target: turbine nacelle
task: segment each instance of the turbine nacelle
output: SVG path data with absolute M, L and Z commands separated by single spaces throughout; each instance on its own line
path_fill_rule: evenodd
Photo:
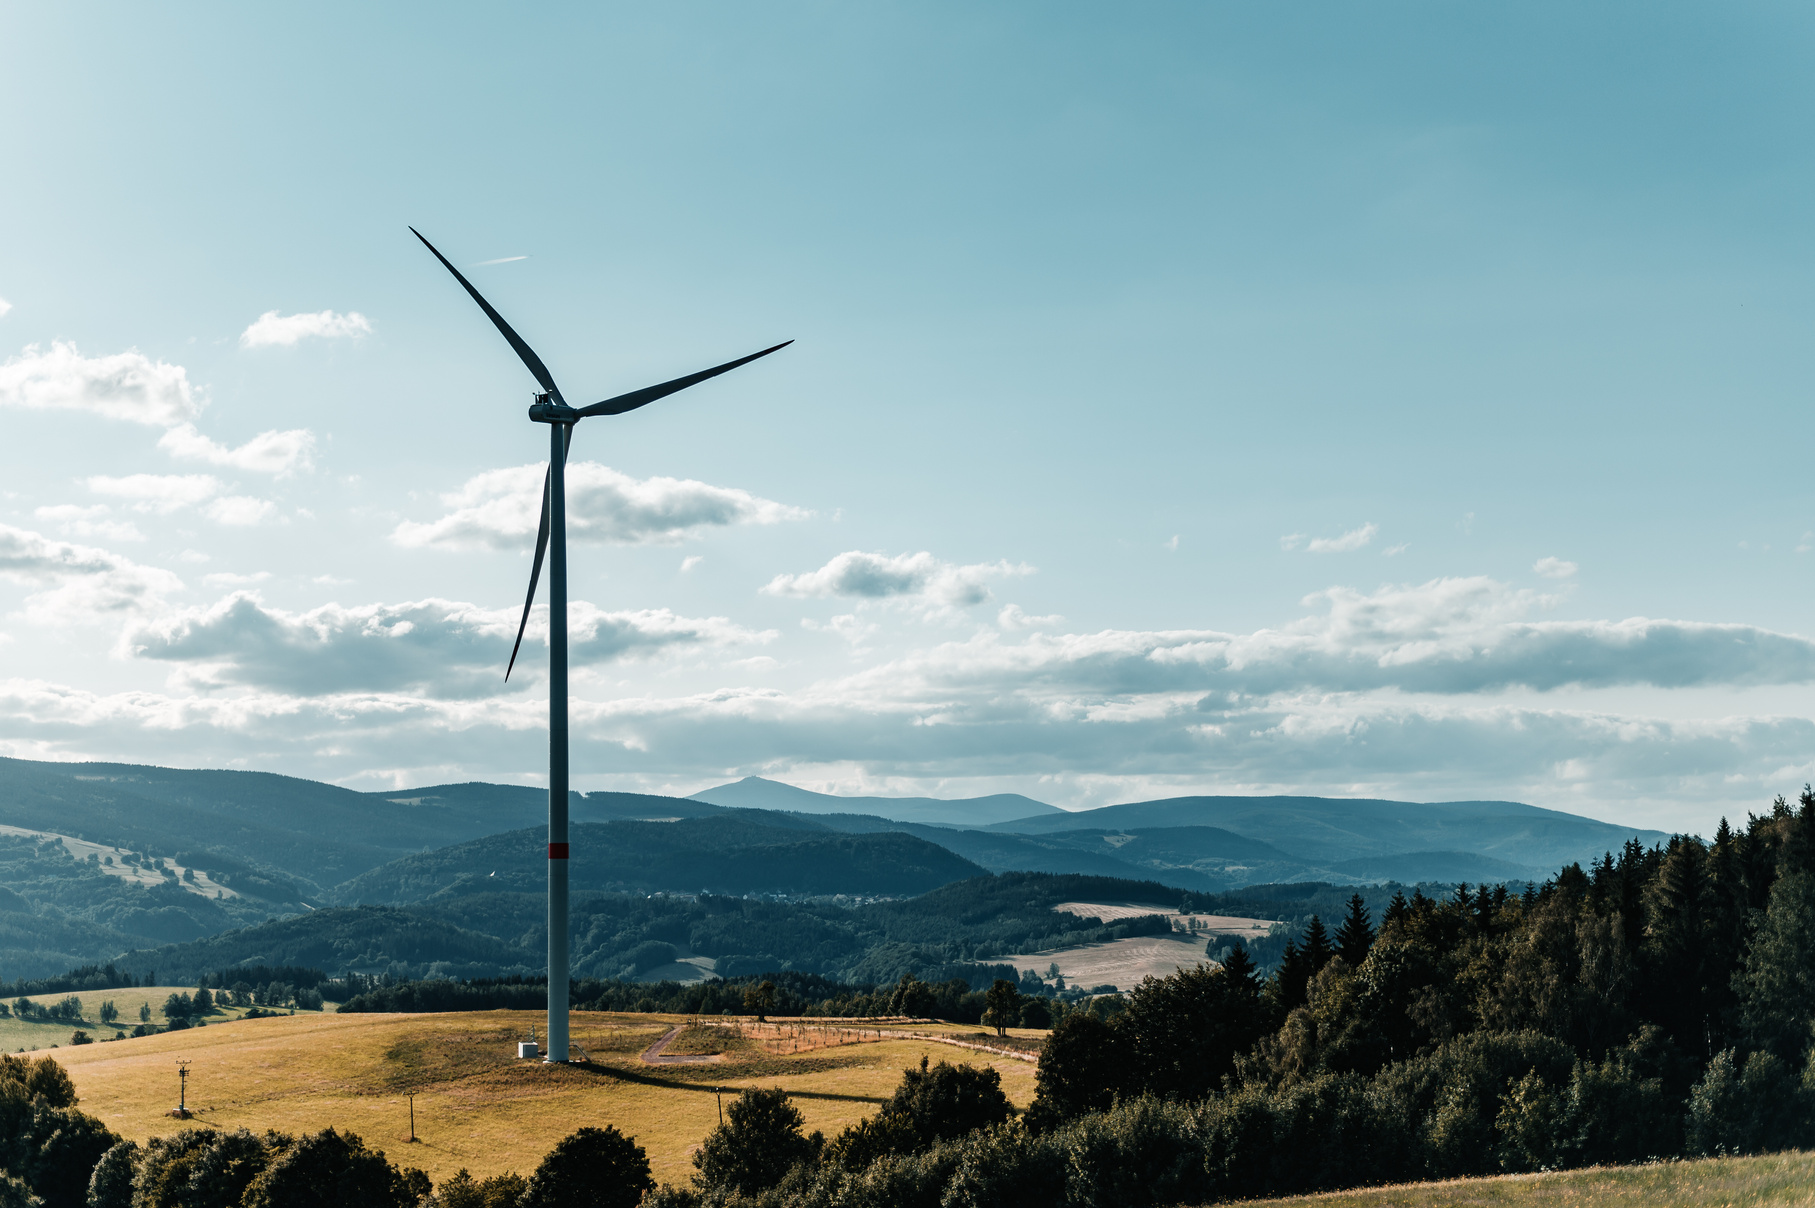
M 549 395 L 538 395 L 536 402 L 532 404 L 528 410 L 528 416 L 534 423 L 575 423 L 582 417 L 579 411 L 561 402 L 551 401 Z

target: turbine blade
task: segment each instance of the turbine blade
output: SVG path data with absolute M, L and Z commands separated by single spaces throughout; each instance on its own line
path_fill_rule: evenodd
M 520 649 L 545 557 L 550 534 L 549 515 L 549 500 L 551 488 L 551 474 L 545 471 L 539 527 L 532 568 L 532 573 L 524 607 L 505 678 L 507 683 Z M 563 464 L 566 459 L 566 452 L 571 447 L 572 429 L 569 425 L 564 441 Z
M 549 476 L 545 474 L 541 514 L 528 590 L 517 633 L 504 680 L 508 682 L 515 660 L 518 655 L 532 606 L 549 539 L 549 505 L 550 483 Z
M 563 401 L 551 374 L 537 355 L 459 271 L 419 232 L 410 226 L 411 231 L 426 246 L 457 280 L 492 321 L 542 387 L 558 401 Z
M 706 370 L 599 402 L 579 410 L 580 417 L 622 414 L 768 355 L 795 342 L 790 340 L 758 352 Z

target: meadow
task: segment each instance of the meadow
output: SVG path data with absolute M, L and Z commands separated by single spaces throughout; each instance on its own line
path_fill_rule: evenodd
M 68 1046 L 73 1032 L 80 1029 L 97 1041 L 118 1031 L 129 1033 L 140 1021 L 140 1006 L 149 1006 L 151 1023 L 163 1028 L 168 1022 L 161 1007 L 170 994 L 194 994 L 194 988 L 182 986 L 153 987 L 132 987 L 72 993 L 82 1004 L 81 1019 L 76 1022 L 21 1019 L 15 1013 L 0 1018 L 0 1051 L 15 1052 Z M 206 1017 L 207 1026 L 242 1018 L 248 1008 L 225 1007 L 217 1009 Z M 101 1003 L 112 1000 L 119 1012 L 119 1019 L 114 1025 L 101 1025 L 100 1018 Z M 48 1007 L 72 995 L 67 993 L 32 995 L 32 1001 Z M 5 1000 L 9 1010 L 15 1000 Z
M 977 1028 L 952 1025 L 837 1026 L 815 1021 L 687 1027 L 668 1052 L 719 1056 L 718 1061 L 651 1066 L 640 1055 L 687 1016 L 575 1012 L 572 1035 L 592 1061 L 559 1068 L 514 1058 L 515 1044 L 543 1021 L 540 1012 L 497 1011 L 441 1014 L 315 1014 L 213 1023 L 204 1028 L 56 1051 L 80 1095 L 80 1106 L 122 1135 L 140 1141 L 185 1127 L 165 1114 L 177 1104 L 177 1061 L 189 1062 L 188 1103 L 198 1126 L 300 1132 L 333 1126 L 354 1131 L 400 1165 L 422 1167 L 437 1183 L 464 1167 L 480 1178 L 512 1169 L 528 1174 L 557 1140 L 583 1125 L 615 1125 L 647 1149 L 657 1181 L 684 1182 L 692 1175 L 691 1153 L 718 1120 L 720 1098 L 754 1086 L 785 1086 L 812 1128 L 832 1135 L 874 1111 L 892 1093 L 904 1069 L 926 1059 L 995 1065 L 1011 1102 L 1023 1110 L 1033 1098 L 1032 1062 L 944 1044 L 935 1037 L 982 1044 Z M 1033 1048 L 1041 1032 L 1020 1032 L 1015 1045 Z M 409 1142 L 412 1094 L 418 1142 Z
M 1815 1204 L 1815 1152 L 1791 1152 L 1758 1156 L 1703 1159 L 1425 1183 L 1246 1202 L 1247 1208 L 1509 1208 L 1800 1208 Z

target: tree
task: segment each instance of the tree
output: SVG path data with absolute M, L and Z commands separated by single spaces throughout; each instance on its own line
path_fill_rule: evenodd
M 358 1135 L 328 1129 L 301 1137 L 273 1160 L 251 1184 L 242 1201 L 244 1208 L 339 1208 L 356 1203 L 363 1208 L 407 1208 L 412 1202 L 402 1176 L 386 1159 L 382 1152 L 367 1150 Z
M 214 997 L 207 988 L 204 986 L 197 989 L 192 999 L 192 1007 L 194 1014 L 203 1015 L 210 1013 L 214 1007 Z
M 804 1118 L 781 1088 L 746 1090 L 726 1108 L 726 1122 L 709 1133 L 692 1160 L 699 1172 L 695 1179 L 704 1189 L 730 1191 L 752 1196 L 777 1185 L 792 1167 L 815 1157 L 823 1140 L 817 1133 L 810 1138 L 802 1134 Z
M 1162 1098 L 1187 1100 L 1200 1098 L 1220 1088 L 1224 1077 L 1234 1072 L 1235 1059 L 1253 1046 L 1265 1029 L 1258 992 L 1251 982 L 1232 975 L 1228 970 L 1200 964 L 1162 979 L 1149 976 L 1130 994 L 1128 1008 L 1115 1025 L 1126 1047 L 1131 1089 L 1139 1088 Z
M 636 1208 L 646 1193 L 655 1189 L 646 1152 L 612 1126 L 601 1129 L 585 1126 L 558 1142 L 533 1174 L 521 1202 L 524 1208 Z
M 102 1024 L 112 1026 L 118 1019 L 120 1014 L 114 1000 L 103 1000 L 99 1009 L 99 1018 Z
M 154 1138 L 148 1144 L 140 1163 L 134 1208 L 238 1208 L 250 1184 L 270 1164 L 273 1148 L 282 1149 L 290 1140 L 273 1133 L 262 1139 L 243 1129 L 221 1133 L 205 1129 L 185 1129 L 170 1137 Z
M 527 1180 L 513 1172 L 506 1172 L 480 1181 L 474 1180 L 466 1169 L 462 1168 L 451 1178 L 444 1181 L 434 1198 L 435 1208 L 517 1208 L 528 1187 Z
M 1036 1098 L 1026 1117 L 1030 1128 L 1043 1131 L 1086 1113 L 1108 1109 L 1124 1085 L 1129 1072 L 1121 1039 L 1111 1025 L 1089 1012 L 1073 1011 L 1062 1020 L 1047 1039 L 1036 1070 Z
M 142 1003 L 139 1012 L 139 1018 L 142 1023 L 149 1022 L 152 1013 L 148 1003 Z
M 954 1066 L 944 1060 L 930 1068 L 924 1055 L 919 1068 L 904 1069 L 902 1081 L 881 1113 L 905 1120 L 912 1128 L 923 1148 L 939 1140 L 950 1140 L 1012 1118 L 1014 1109 L 1001 1089 L 999 1072 L 990 1066 L 978 1069 L 968 1064 Z
M 23 1181 L 0 1170 L 0 1208 L 39 1208 L 44 1202 L 31 1193 L 30 1189 Z
M 1745 957 L 1737 979 L 1743 1026 L 1754 1045 L 1771 1051 L 1785 1061 L 1800 1066 L 1809 1043 L 1815 1003 L 1815 875 L 1801 870 L 1785 872 L 1771 889 L 1768 908 Z
M 140 1149 L 134 1141 L 124 1140 L 117 1143 L 104 1153 L 92 1171 L 88 1189 L 87 1208 L 131 1208 L 134 1181 Z
M 933 988 L 909 973 L 903 975 L 890 995 L 889 1014 L 920 1018 L 931 1016 L 938 1008 L 938 997 Z
M 1362 897 L 1358 893 L 1351 895 L 1346 915 L 1335 936 L 1335 951 L 1351 969 L 1359 969 L 1372 945 L 1375 935 L 1367 908 Z
M 773 981 L 765 981 L 757 985 L 753 985 L 746 989 L 743 1000 L 746 1013 L 755 1014 L 760 1022 L 766 1021 L 766 1015 L 775 1009 L 776 1001 L 776 988 Z
M 1020 1009 L 1020 994 L 1016 984 L 998 977 L 986 993 L 986 1004 L 982 1022 L 995 1027 L 999 1037 L 1006 1035 L 1006 1029 L 1019 1021 Z
M 1020 1011 L 1019 1024 L 1022 1028 L 1048 1030 L 1052 1024 L 1052 1011 L 1048 1000 L 1041 996 L 1036 995 L 1024 997 Z

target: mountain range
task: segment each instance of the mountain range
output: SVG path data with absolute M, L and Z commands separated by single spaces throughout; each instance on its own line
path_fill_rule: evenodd
M 1186 797 L 1069 811 L 1013 794 L 966 799 L 835 797 L 753 777 L 685 798 L 610 792 L 572 794 L 574 893 L 584 895 L 658 894 L 855 902 L 922 895 L 939 886 L 1002 873 L 1083 875 L 1151 886 L 1137 900 L 1269 885 L 1538 880 L 1569 862 L 1590 862 L 1634 839 L 1648 847 L 1667 836 L 1512 802 L 1419 803 L 1303 797 Z M 0 760 L 0 977 L 38 976 L 131 950 L 186 943 L 339 906 L 436 904 L 452 925 L 519 943 L 518 907 L 498 903 L 541 892 L 546 793 L 524 786 L 467 783 L 368 793 L 268 773 Z M 468 943 L 462 968 L 497 965 L 495 951 Z M 359 950 L 364 965 L 384 965 L 386 942 Z M 336 940 L 330 950 L 350 952 L 364 941 Z M 435 964 L 413 948 L 407 967 Z

